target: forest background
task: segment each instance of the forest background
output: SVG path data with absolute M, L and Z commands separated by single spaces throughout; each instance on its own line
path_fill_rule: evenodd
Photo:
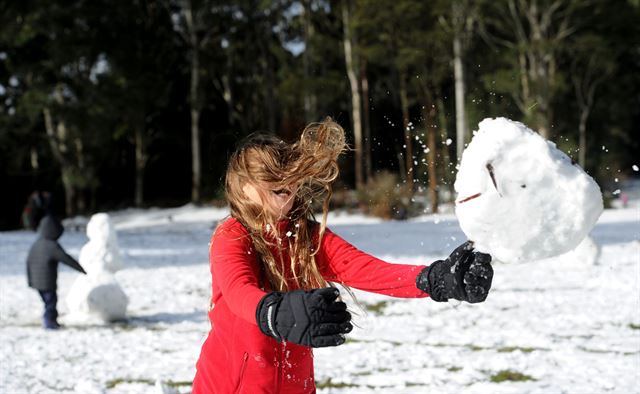
M 452 200 L 457 160 L 481 119 L 500 115 L 523 122 L 558 145 L 599 181 L 607 200 L 619 197 L 621 184 L 637 178 L 640 150 L 640 1 L 636 0 L 329 0 L 275 1 L 151 0 L 1 1 L 0 7 L 0 229 L 17 228 L 28 196 L 35 190 L 51 190 L 58 214 L 69 216 L 134 206 L 172 206 L 188 203 L 223 204 L 222 185 L 227 158 L 240 139 L 257 130 L 273 131 L 286 140 L 293 140 L 305 124 L 331 116 L 345 127 L 352 149 L 341 160 L 341 177 L 332 202 L 337 206 L 389 218 L 404 218 L 418 213 L 438 211 L 438 206 Z

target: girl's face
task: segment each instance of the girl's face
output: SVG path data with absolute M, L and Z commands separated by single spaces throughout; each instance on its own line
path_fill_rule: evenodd
M 245 183 L 242 189 L 247 198 L 254 203 L 258 205 L 263 206 L 268 213 L 280 219 L 285 218 L 291 209 L 293 205 L 295 197 L 295 189 L 293 186 L 281 187 L 275 184 L 263 183 L 259 184 Z

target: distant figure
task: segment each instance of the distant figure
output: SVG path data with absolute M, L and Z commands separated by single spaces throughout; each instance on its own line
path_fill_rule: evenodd
M 58 263 L 61 262 L 80 272 L 87 274 L 82 267 L 75 259 L 66 253 L 57 241 L 63 233 L 64 229 L 61 223 L 52 216 L 48 215 L 43 217 L 38 226 L 38 238 L 32 246 L 27 257 L 27 271 L 28 285 L 38 291 L 41 297 L 45 307 L 43 318 L 43 324 L 46 329 L 58 329 L 60 326 L 57 321 L 58 314 L 57 309 L 57 275 Z
M 22 223 L 24 228 L 34 231 L 38 228 L 39 223 L 42 218 L 47 215 L 53 215 L 53 211 L 52 196 L 50 192 L 46 191 L 36 190 L 30 195 L 22 213 Z
M 106 213 L 99 213 L 92 216 L 87 226 L 87 234 L 89 241 L 81 250 L 79 259 L 82 265 L 88 272 L 87 276 L 77 278 L 71 288 L 66 300 L 69 308 L 70 318 L 77 321 L 103 323 L 125 319 L 128 302 L 128 298 L 115 278 L 114 273 L 123 267 L 122 260 L 115 231 L 109 217 Z
M 627 208 L 628 206 L 629 197 L 628 194 L 623 192 L 620 197 L 622 201 L 622 204 L 623 208 Z

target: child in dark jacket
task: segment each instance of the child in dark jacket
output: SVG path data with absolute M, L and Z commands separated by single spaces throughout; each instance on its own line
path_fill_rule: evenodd
M 32 246 L 27 257 L 27 273 L 28 285 L 38 291 L 44 304 L 43 326 L 47 329 L 57 329 L 61 327 L 57 321 L 58 314 L 57 309 L 57 275 L 58 263 L 61 262 L 80 272 L 87 274 L 82 267 L 75 259 L 66 253 L 57 241 L 63 233 L 64 229 L 61 223 L 52 216 L 48 215 L 41 220 L 38 227 L 38 238 Z
M 193 385 L 193 394 L 236 393 L 315 393 L 312 347 L 340 346 L 352 328 L 351 316 L 333 283 L 394 297 L 409 298 L 431 297 L 435 301 L 454 299 L 475 303 L 484 301 L 490 288 L 493 272 L 490 264 L 491 256 L 473 251 L 473 243 L 465 242 L 446 259 L 434 262 L 428 266 L 388 263 L 359 250 L 325 227 L 332 184 L 338 175 L 338 157 L 346 147 L 344 129 L 328 118 L 324 122 L 308 125 L 296 144 L 288 144 L 272 135 L 255 135 L 244 143 L 232 156 L 227 169 L 225 190 L 232 216 L 219 225 L 212 237 L 210 245 L 210 267 L 212 275 L 211 330 L 202 348 Z M 323 203 L 322 220 L 318 224 L 311 213 L 315 202 Z

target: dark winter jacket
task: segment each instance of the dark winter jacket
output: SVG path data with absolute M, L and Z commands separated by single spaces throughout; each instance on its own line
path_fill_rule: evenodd
M 210 265 L 212 276 L 213 308 L 209 313 L 212 328 L 202 347 L 193 384 L 193 394 L 241 393 L 252 394 L 310 394 L 316 392 L 313 367 L 313 352 L 311 348 L 291 343 L 277 341 L 261 332 L 256 319 L 256 308 L 269 289 L 260 285 L 261 269 L 249 234 L 240 222 L 233 218 L 227 220 L 216 229 L 210 244 Z M 415 285 L 417 274 L 426 267 L 420 266 L 387 263 L 361 251 L 327 229 L 315 259 L 321 274 L 328 281 L 345 284 L 358 289 L 396 297 L 409 298 L 427 297 Z M 287 230 L 291 230 L 287 221 L 281 221 L 278 230 L 282 237 L 280 252 L 275 245 L 271 253 L 282 253 L 285 260 L 289 260 Z M 293 276 L 285 264 L 285 277 Z M 295 283 L 290 283 L 291 288 L 295 290 Z
M 40 222 L 38 229 L 38 238 L 32 246 L 27 257 L 27 271 L 28 285 L 38 290 L 56 290 L 57 286 L 57 273 L 58 263 L 61 262 L 83 273 L 87 273 L 85 271 L 75 259 L 67 254 L 57 242 L 58 238 L 62 235 L 64 229 L 61 223 L 52 216 L 45 216 Z

